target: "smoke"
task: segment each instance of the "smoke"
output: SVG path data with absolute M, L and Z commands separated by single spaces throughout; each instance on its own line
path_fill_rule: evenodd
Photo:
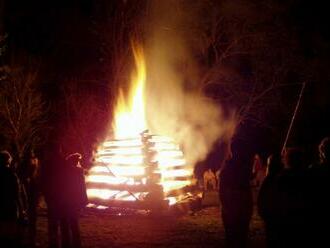
M 233 122 L 225 119 L 222 109 L 220 105 L 207 98 L 201 93 L 200 86 L 201 68 L 194 57 L 194 50 L 198 44 L 199 33 L 195 28 L 199 18 L 192 4 L 184 4 L 184 1 L 167 0 L 161 1 L 151 1 L 146 21 L 147 33 L 146 49 L 147 57 L 147 110 L 148 126 L 153 133 L 173 137 L 182 147 L 188 163 L 194 165 L 199 161 L 204 159 L 212 148 L 215 141 L 228 135 L 233 126 Z

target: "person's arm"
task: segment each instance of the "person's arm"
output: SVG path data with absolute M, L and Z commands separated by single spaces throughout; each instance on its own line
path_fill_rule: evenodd
M 227 163 L 225 163 L 233 158 L 233 156 L 231 148 L 231 142 L 229 141 L 224 143 L 224 156 L 222 162 L 221 160 L 221 164 L 220 171 L 222 171 L 225 167 Z
M 81 177 L 80 179 L 81 183 L 80 181 L 81 193 L 82 207 L 85 207 L 88 203 L 87 191 L 86 186 L 84 174 L 82 169 L 81 171 Z

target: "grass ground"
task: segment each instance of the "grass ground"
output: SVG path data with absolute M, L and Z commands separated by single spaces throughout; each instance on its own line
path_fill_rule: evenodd
M 206 207 L 192 215 L 186 214 L 178 216 L 162 215 L 164 216 L 152 216 L 145 213 L 128 211 L 130 212 L 85 210 L 80 221 L 83 247 L 130 247 L 135 248 L 158 247 L 187 247 L 191 248 L 198 247 L 224 247 L 224 230 L 220 215 L 219 207 L 215 206 Z M 264 235 L 262 223 L 258 216 L 254 215 L 251 222 L 250 229 L 250 247 L 264 248 Z M 38 235 L 37 240 L 41 247 L 47 247 L 47 218 L 42 211 L 38 221 Z

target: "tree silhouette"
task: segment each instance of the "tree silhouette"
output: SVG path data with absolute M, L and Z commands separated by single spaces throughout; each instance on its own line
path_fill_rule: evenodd
M 45 135 L 41 132 L 45 127 L 46 113 L 45 115 L 46 108 L 40 92 L 37 89 L 37 70 L 30 65 L 25 67 L 11 66 L 13 67 L 4 67 L 3 76 L 0 82 L 0 124 L 3 136 L 7 139 L 7 143 L 11 144 L 17 159 L 21 159 L 24 153 L 27 149 L 34 148 L 41 144 Z

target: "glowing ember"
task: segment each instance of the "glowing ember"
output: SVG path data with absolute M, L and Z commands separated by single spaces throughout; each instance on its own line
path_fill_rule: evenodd
M 144 90 L 146 78 L 146 68 L 142 48 L 133 46 L 133 51 L 137 69 L 132 78 L 132 87 L 127 101 L 122 91 L 120 91 L 117 103 L 115 109 L 113 128 L 115 136 L 113 140 L 105 141 L 99 148 L 95 160 L 96 161 L 87 178 L 87 193 L 91 202 L 100 205 L 111 205 L 111 202 L 126 201 L 130 201 L 167 200 L 170 205 L 174 204 L 179 200 L 185 196 L 181 189 L 191 184 L 192 169 L 187 166 L 182 152 L 179 147 L 171 138 L 152 135 L 147 131 L 148 128 L 146 123 Z

